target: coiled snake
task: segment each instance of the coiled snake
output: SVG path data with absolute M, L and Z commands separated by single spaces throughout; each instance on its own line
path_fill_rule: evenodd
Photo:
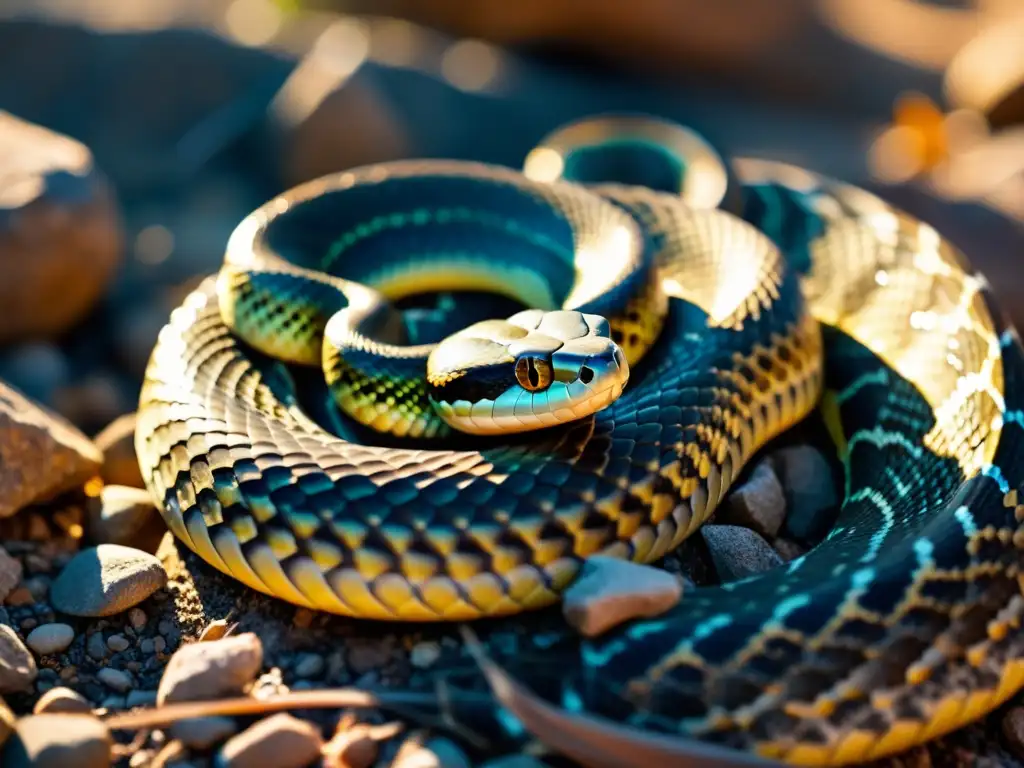
M 1024 359 L 1018 337 L 993 311 L 984 282 L 933 229 L 857 189 L 780 164 L 742 160 L 733 179 L 708 146 L 681 128 L 642 118 L 599 118 L 557 132 L 529 156 L 524 173 L 458 161 L 397 162 L 348 171 L 293 189 L 251 214 L 233 234 L 222 271 L 191 294 L 159 335 L 141 395 L 136 443 L 143 474 L 172 532 L 206 561 L 256 590 L 320 610 L 375 619 L 453 620 L 508 614 L 553 603 L 593 552 L 653 562 L 700 527 L 757 449 L 812 410 L 822 391 L 842 427 L 846 480 L 844 507 L 827 538 L 802 558 L 743 581 L 693 591 L 672 611 L 589 640 L 564 670 L 566 694 L 581 708 L 657 731 L 691 735 L 799 764 L 841 764 L 883 756 L 942 734 L 989 711 L 1024 684 L 1021 586 Z M 474 326 L 436 345 L 409 345 L 387 301 L 415 291 L 462 288 L 496 290 L 540 310 Z M 322 365 L 339 405 L 355 420 L 391 435 L 339 438 L 314 422 L 275 357 Z

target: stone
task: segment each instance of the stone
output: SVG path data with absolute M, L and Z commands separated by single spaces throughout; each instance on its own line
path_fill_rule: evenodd
M 71 765 L 77 768 L 110 768 L 113 741 L 108 729 L 99 719 L 90 715 L 61 713 L 32 715 L 21 718 L 16 725 L 16 732 L 7 742 L 0 754 L 0 764 L 7 768 L 66 768 Z
M 116 418 L 95 436 L 93 441 L 103 455 L 102 476 L 105 483 L 112 486 L 122 486 L 141 489 L 145 487 L 134 444 L 136 413 L 129 413 Z
M 780 537 L 773 542 L 773 547 L 786 563 L 806 554 L 807 550 L 798 543 L 786 538 Z
M 348 643 L 347 656 L 348 665 L 356 675 L 361 675 L 367 672 L 386 666 L 391 659 L 392 649 L 390 642 L 370 642 Z
M 142 489 L 116 485 L 108 485 L 103 488 L 99 496 L 91 499 L 88 508 L 88 520 L 89 540 L 95 544 L 115 544 L 133 547 L 152 554 L 156 551 L 167 529 L 148 492 Z
M 48 623 L 35 628 L 26 638 L 26 643 L 36 654 L 43 656 L 58 653 L 66 650 L 73 640 L 75 635 L 73 628 L 69 625 L 62 623 Z
M 100 708 L 105 710 L 112 711 L 122 710 L 126 708 L 126 697 L 122 695 L 110 695 L 103 699 L 100 704 Z
M 786 496 L 788 512 L 784 526 L 795 538 L 806 542 L 822 538 L 830 529 L 838 510 L 839 500 L 831 466 L 823 454 L 811 445 L 796 445 L 779 449 L 770 455 L 770 459 L 781 482 Z
M 716 516 L 716 522 L 722 524 L 740 525 L 751 529 L 768 539 L 775 539 L 786 517 L 786 500 L 783 488 L 770 463 L 763 461 L 755 466 L 747 480 L 728 495 L 722 508 Z
M 582 634 L 589 637 L 598 635 L 619 624 L 631 619 L 657 616 L 677 604 L 682 596 L 682 583 L 671 574 L 659 569 L 608 556 L 593 556 L 586 559 L 577 578 L 563 593 L 562 608 L 566 621 Z
M 37 701 L 33 711 L 36 714 L 55 714 L 59 713 L 82 714 L 89 713 L 92 707 L 89 701 L 80 694 L 73 690 L 62 686 L 58 686 L 51 689 L 42 695 Z
M 23 574 L 23 569 L 20 561 L 10 556 L 4 548 L 0 545 L 0 602 L 4 601 L 20 582 Z
M 414 738 L 408 739 L 402 746 L 392 764 L 393 768 L 472 768 L 472 765 L 463 751 L 452 741 L 443 737 L 434 737 L 421 744 Z
M 227 741 L 219 752 L 216 763 L 219 768 L 262 768 L 271 764 L 277 768 L 304 768 L 319 759 L 323 745 L 321 734 L 315 726 L 286 713 L 280 713 L 261 720 Z
M 355 723 L 347 726 L 340 724 L 334 736 L 323 748 L 324 764 L 333 768 L 371 768 L 376 761 L 379 751 L 378 739 L 374 738 L 373 727 L 363 723 Z
M 237 695 L 256 677 L 262 665 L 263 657 L 262 645 L 256 634 L 244 633 L 239 635 L 215 641 L 189 644 L 178 649 L 171 658 L 165 670 L 158 689 L 158 704 L 162 705 L 169 702 L 201 700 Z
M 123 241 L 120 216 L 111 185 L 95 167 L 89 150 L 78 142 L 0 111 L 0 178 L 5 179 L 0 192 L 0 305 L 5 308 L 0 320 L 0 344 L 22 339 L 54 337 L 72 327 L 90 311 L 106 290 L 121 261 Z
M 1017 706 L 1010 709 L 1003 715 L 1001 724 L 1002 730 L 1011 751 L 1017 759 L 1024 760 L 1024 707 Z
M 524 754 L 511 754 L 483 762 L 478 768 L 546 768 L 546 765 L 530 755 Z
M 317 654 L 309 653 L 301 656 L 295 665 L 294 670 L 295 675 L 300 678 L 315 678 L 320 676 L 323 672 L 325 665 L 323 658 Z
M 128 614 L 128 619 L 130 624 L 135 631 L 139 632 L 145 628 L 148 620 L 146 613 L 140 608 L 136 607 L 131 609 Z
M 132 677 L 127 673 L 119 669 L 112 667 L 105 667 L 96 672 L 96 679 L 108 687 L 120 693 L 126 693 L 133 685 Z
M 76 428 L 60 416 L 34 403 L 15 390 L 0 381 L 0 518 L 9 517 L 28 505 L 46 501 L 62 493 L 82 486 L 91 478 L 98 475 L 102 460 L 99 450 Z
M 36 679 L 38 671 L 34 657 L 13 629 L 6 625 L 0 623 L 0 693 L 14 693 L 28 690 Z
M 209 716 L 197 718 L 188 718 L 174 722 L 169 729 L 170 736 L 192 749 L 201 750 L 207 750 L 229 738 L 238 730 L 233 718 L 222 716 Z
M 414 667 L 421 668 L 427 668 L 433 665 L 440 658 L 441 652 L 441 648 L 439 644 L 435 642 L 421 642 L 414 645 L 410 652 L 410 662 Z
M 107 638 L 106 645 L 111 651 L 116 653 L 127 650 L 130 646 L 130 641 L 122 635 L 118 634 L 114 634 Z
M 782 564 L 783 560 L 779 555 L 765 540 L 752 530 L 740 526 L 718 525 L 703 525 L 700 530 L 702 536 L 709 549 L 716 570 L 722 582 L 729 582 L 762 572 Z
M 114 615 L 129 609 L 145 599 L 166 583 L 167 576 L 159 560 L 153 555 L 133 548 L 112 544 L 104 544 L 82 550 L 68 563 L 54 582 L 51 589 L 51 602 L 57 610 L 74 616 L 97 617 Z
M 107 656 L 108 647 L 101 632 L 95 632 L 87 638 L 86 645 L 86 651 L 89 657 L 97 661 L 103 661 Z
M 126 699 L 126 706 L 130 709 L 138 707 L 150 707 L 155 705 L 157 696 L 157 692 L 153 690 L 132 690 L 128 692 Z

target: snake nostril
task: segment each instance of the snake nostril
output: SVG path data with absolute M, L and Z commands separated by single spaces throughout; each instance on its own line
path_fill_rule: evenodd
M 583 384 L 588 384 L 594 379 L 595 373 L 590 367 L 585 365 L 580 368 L 579 375 L 579 379 Z

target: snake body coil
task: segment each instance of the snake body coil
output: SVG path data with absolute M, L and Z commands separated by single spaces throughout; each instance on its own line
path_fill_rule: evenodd
M 603 552 L 650 563 L 704 523 L 754 452 L 825 399 L 842 424 L 846 473 L 844 508 L 828 537 L 810 553 L 760 575 L 714 588 L 698 588 L 660 618 L 634 622 L 584 645 L 565 677 L 565 696 L 588 710 L 655 731 L 686 734 L 800 764 L 844 764 L 891 754 L 979 718 L 1024 685 L 1021 568 L 1024 355 L 1013 331 L 992 310 L 984 282 L 933 229 L 859 190 L 776 163 L 740 161 L 742 217 L 635 185 L 585 189 L 564 181 L 530 180 L 503 169 L 442 161 L 384 164 L 310 183 L 265 205 L 238 228 L 219 285 L 209 279 L 172 314 L 146 371 L 135 438 L 142 472 L 170 528 L 191 550 L 250 587 L 296 604 L 363 618 L 437 620 L 502 615 L 551 604 L 590 554 Z M 234 333 L 319 342 L 328 312 L 353 304 L 363 280 L 393 298 L 418 288 L 493 288 L 557 308 L 611 315 L 611 334 L 629 355 L 629 382 L 619 397 L 593 414 L 525 435 L 464 439 L 455 447 L 368 443 L 333 436 L 305 414 L 290 377 Z M 442 435 L 422 395 L 422 375 L 388 347 L 372 348 L 372 396 L 399 431 Z M 545 145 L 526 172 L 538 179 L 565 173 L 567 133 Z M 341 285 L 313 272 L 321 265 L 354 283 Z M 624 251 L 648 254 L 653 274 Z M 691 182 L 707 171 L 700 161 L 686 169 Z M 515 415 L 491 403 L 487 416 Z

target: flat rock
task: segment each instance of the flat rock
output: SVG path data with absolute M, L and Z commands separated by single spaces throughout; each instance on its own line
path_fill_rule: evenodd
M 188 701 L 209 699 L 240 694 L 247 684 L 251 683 L 259 672 L 263 659 L 262 643 L 254 633 L 245 633 L 210 642 L 194 643 L 183 646 L 172 656 L 165 670 L 158 689 L 158 704 L 178 701 Z
M 726 525 L 704 525 L 700 530 L 709 550 L 717 572 L 723 582 L 729 582 L 759 573 L 782 564 L 783 560 L 777 552 L 760 536 L 755 532 L 745 527 Z
M 133 488 L 145 488 L 135 449 L 134 440 L 136 421 L 136 413 L 129 413 L 119 417 L 109 424 L 94 437 L 94 442 L 103 455 L 102 475 L 104 482 L 110 485 L 127 486 Z
M 768 539 L 775 539 L 786 517 L 786 500 L 783 487 L 771 465 L 767 462 L 762 461 L 755 466 L 747 480 L 729 494 L 722 509 L 716 516 L 718 523 L 743 526 L 753 530 Z
M 261 768 L 272 765 L 276 768 L 303 768 L 319 760 L 323 743 L 319 730 L 313 725 L 286 713 L 281 713 L 263 719 L 227 741 L 219 752 L 216 763 L 219 768 Z
M 10 556 L 4 548 L 0 545 L 0 602 L 1 604 L 20 582 L 23 574 L 23 569 L 20 561 Z
M 70 625 L 62 623 L 48 623 L 37 627 L 30 632 L 26 639 L 26 644 L 38 655 L 43 656 L 62 652 L 69 647 L 75 636 L 74 630 Z
M 0 624 L 0 693 L 12 693 L 26 690 L 31 687 L 37 676 L 38 670 L 34 657 L 13 629 L 5 624 Z
M 566 620 L 584 636 L 595 636 L 629 619 L 657 616 L 678 603 L 683 591 L 681 582 L 671 574 L 655 568 L 608 556 L 593 556 L 584 561 L 580 574 L 574 582 L 563 594 L 562 607 Z
M 236 722 L 231 718 L 223 716 L 208 716 L 210 717 L 190 718 L 177 721 L 170 726 L 169 731 L 171 737 L 181 742 L 190 748 L 198 750 L 206 750 L 225 740 L 237 732 Z
M 110 184 L 95 167 L 89 150 L 78 142 L 0 111 L 0 177 L 5 181 L 0 188 L 0 304 L 5 310 L 0 316 L 0 344 L 24 338 L 52 337 L 71 328 L 90 310 L 105 291 L 121 260 L 122 238 L 120 217 Z
M 17 721 L 15 734 L 9 739 L 0 755 L 0 765 L 10 768 L 109 768 L 111 761 L 112 738 L 108 730 L 100 720 L 90 715 L 70 714 L 43 714 L 24 717 Z
M 788 510 L 784 527 L 796 538 L 804 541 L 821 539 L 832 526 L 838 507 L 839 501 L 831 467 L 824 455 L 815 447 L 808 445 L 797 445 L 779 449 L 770 455 L 770 459 L 781 482 L 786 496 Z
M 48 500 L 64 492 L 80 487 L 89 479 L 98 475 L 102 460 L 100 452 L 81 432 L 60 416 L 34 403 L 15 390 L 0 382 L 0 518 L 11 516 L 27 505 Z
M 91 703 L 80 694 L 73 690 L 62 686 L 58 686 L 47 691 L 39 698 L 33 710 L 34 714 L 47 714 L 67 713 L 80 714 L 89 713 L 92 708 Z
M 80 550 L 64 568 L 51 587 L 51 603 L 57 610 L 74 616 L 93 617 L 110 616 L 127 610 L 144 600 L 166 583 L 166 574 L 159 560 L 153 555 L 134 548 L 111 544 Z
M 155 553 L 167 529 L 148 492 L 142 489 L 119 485 L 106 485 L 99 496 L 90 500 L 89 511 L 89 538 L 95 544 L 116 544 L 133 547 L 149 553 Z

